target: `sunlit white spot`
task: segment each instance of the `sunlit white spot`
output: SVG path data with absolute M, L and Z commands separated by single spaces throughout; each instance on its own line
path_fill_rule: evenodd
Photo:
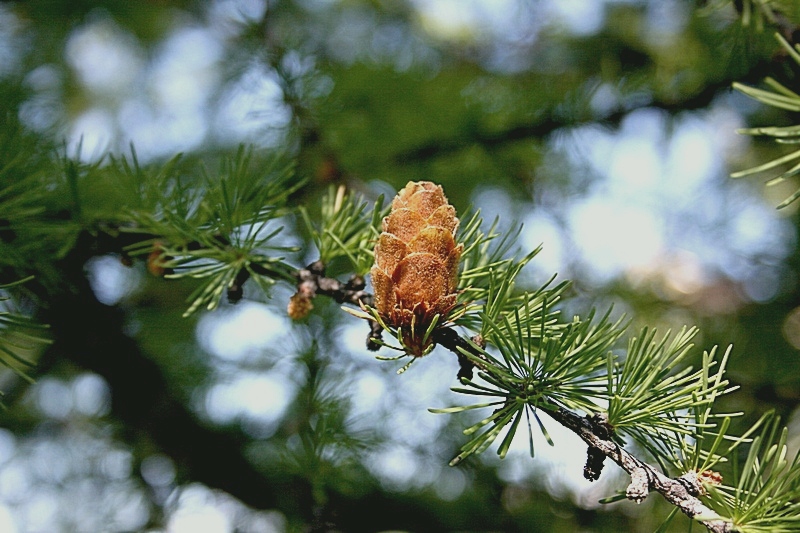
M 149 485 L 156 486 L 166 486 L 172 483 L 175 478 L 175 469 L 173 461 L 168 457 L 162 454 L 154 454 L 143 459 L 140 467 L 141 471 L 142 477 Z
M 12 432 L 6 429 L 0 429 L 0 466 L 11 459 L 17 448 L 16 442 L 16 438 Z
M 686 251 L 679 251 L 664 264 L 663 269 L 663 274 L 665 278 L 665 286 L 666 288 L 679 294 L 692 294 L 698 291 L 704 286 L 707 281 L 707 276 L 696 254 Z
M 230 143 L 240 142 L 244 139 L 256 138 L 256 134 L 268 134 L 274 144 L 283 139 L 280 129 L 286 127 L 291 119 L 291 111 L 283 101 L 283 93 L 273 76 L 259 68 L 251 68 L 233 85 L 226 92 L 221 99 L 222 103 L 217 118 L 217 127 L 214 132 L 223 142 Z
M 583 202 L 577 203 L 571 208 L 569 215 L 569 224 L 584 259 L 591 267 L 591 273 L 600 279 L 606 281 L 620 274 L 626 269 L 644 267 L 657 260 L 662 249 L 662 228 L 653 213 L 631 204 L 617 203 L 598 197 L 593 197 Z
M 572 33 L 578 35 L 590 35 L 596 33 L 602 26 L 605 20 L 604 13 L 605 6 L 603 2 L 595 0 L 559 0 L 556 2 L 549 2 L 543 5 L 547 10 L 551 11 L 551 15 L 556 21 L 564 26 Z
M 115 126 L 112 115 L 107 111 L 97 108 L 91 108 L 80 115 L 73 121 L 69 137 L 68 149 L 70 154 L 76 155 L 85 162 L 100 159 L 108 149 L 115 136 Z
M 402 491 L 414 486 L 414 481 L 421 466 L 417 456 L 409 447 L 394 445 L 386 448 L 376 451 L 367 458 L 367 467 L 381 479 L 383 483 L 389 490 Z
M 151 82 L 157 99 L 161 105 L 176 110 L 200 107 L 209 96 L 211 87 L 216 82 L 218 74 L 213 67 L 222 56 L 222 45 L 209 30 L 198 28 L 182 27 L 167 38 L 163 46 L 155 68 Z
M 631 137 L 623 137 L 616 143 L 610 156 L 610 166 L 608 173 L 612 186 L 621 188 L 618 193 L 621 196 L 631 197 L 642 192 L 647 193 L 647 188 L 652 189 L 658 181 L 661 173 L 661 161 L 653 143 L 646 139 Z
M 0 505 L 0 531 L 8 533 L 15 533 L 19 531 L 12 512 L 7 505 Z
M 140 278 L 140 273 L 135 269 L 129 268 L 122 264 L 118 256 L 101 256 L 91 259 L 86 265 L 89 281 L 97 299 L 102 303 L 108 305 L 114 305 L 133 292 L 138 285 Z
M 558 223 L 546 213 L 533 210 L 524 220 L 523 231 L 521 235 L 522 246 L 526 250 L 533 250 L 542 244 L 542 249 L 535 257 L 526 270 L 535 272 L 534 281 L 537 284 L 543 283 L 551 278 L 553 274 L 562 271 L 564 267 L 563 246 L 563 237 Z
M 278 339 L 286 336 L 290 326 L 289 320 L 284 316 L 276 314 L 263 304 L 245 301 L 234 307 L 220 310 L 204 315 L 200 320 L 197 327 L 198 341 L 205 350 L 222 359 L 233 361 L 238 360 L 269 347 L 279 348 L 284 352 L 287 348 L 285 342 L 278 346 Z
M 682 124 L 671 138 L 669 145 L 669 153 L 667 162 L 669 174 L 665 184 L 670 190 L 671 195 L 677 196 L 682 195 L 690 197 L 693 191 L 703 182 L 711 177 L 713 173 L 719 170 L 719 162 L 713 153 L 716 149 L 711 140 L 713 135 L 704 124 L 695 119 Z
M 109 19 L 79 29 L 72 34 L 66 44 L 66 56 L 72 68 L 76 70 L 81 81 L 91 90 L 113 92 L 128 88 L 139 74 L 143 63 L 134 38 L 126 34 Z
M 167 533 L 229 533 L 232 529 L 230 521 L 226 515 L 218 508 L 210 505 L 187 508 L 181 508 L 170 517 L 167 526 Z
M 445 39 L 451 39 L 468 37 L 477 30 L 478 24 L 474 2 L 462 0 L 416 0 L 415 4 L 420 15 L 420 20 L 424 29 L 429 33 Z M 509 2 L 497 2 L 506 4 Z
M 213 420 L 219 423 L 229 423 L 237 418 L 242 417 L 267 424 L 275 423 L 283 414 L 294 394 L 295 387 L 283 376 L 270 374 L 264 375 L 250 375 L 242 376 L 230 382 L 224 382 L 213 385 L 207 393 L 205 406 L 208 414 Z
M 261 20 L 267 7 L 265 0 L 215 0 L 210 9 L 212 18 L 217 21 L 224 17 L 233 22 L 242 23 L 246 23 Z
M 132 470 L 133 458 L 130 452 L 126 450 L 115 449 L 106 451 L 100 459 L 100 468 L 103 474 L 109 478 L 120 480 L 127 479 L 130 475 Z
M 35 385 L 37 404 L 41 412 L 47 416 L 57 419 L 63 419 L 67 417 L 71 411 L 73 406 L 71 393 L 69 388 L 62 381 L 52 378 L 44 378 Z
M 96 374 L 90 374 L 86 373 L 80 375 L 73 380 L 71 387 L 75 409 L 82 414 L 89 416 L 99 416 L 107 413 L 110 408 L 110 390 L 105 380 Z

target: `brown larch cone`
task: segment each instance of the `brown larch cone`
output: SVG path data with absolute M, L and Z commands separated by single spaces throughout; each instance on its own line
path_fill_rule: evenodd
M 393 200 L 390 214 L 383 221 L 381 234 L 375 249 L 375 264 L 370 271 L 375 292 L 374 305 L 382 319 L 389 325 L 399 329 L 405 345 L 413 356 L 423 356 L 431 344 L 430 338 L 423 342 L 423 337 L 437 313 L 442 321 L 456 304 L 459 260 L 464 245 L 456 245 L 455 235 L 459 222 L 440 185 L 424 181 L 408 183 Z

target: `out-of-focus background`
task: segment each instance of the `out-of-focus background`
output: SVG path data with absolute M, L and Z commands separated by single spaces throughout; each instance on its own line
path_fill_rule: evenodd
M 741 387 L 722 407 L 747 412 L 743 425 L 770 408 L 783 415 L 795 443 L 800 435 L 800 303 L 797 205 L 774 209 L 797 185 L 791 182 L 765 189 L 762 177 L 734 180 L 728 174 L 777 156 L 782 148 L 735 133 L 747 125 L 788 124 L 790 119 L 731 90 L 734 80 L 756 85 L 769 74 L 798 89 L 797 68 L 781 51 L 768 21 L 742 26 L 741 2 L 672 0 L 33 0 L 0 2 L 0 112 L 19 124 L 32 149 L 102 164 L 107 153 L 130 154 L 132 144 L 141 164 L 162 162 L 182 151 L 189 159 L 212 159 L 245 143 L 295 161 L 297 177 L 308 180 L 294 198 L 313 211 L 329 186 L 343 184 L 371 199 L 392 195 L 410 179 L 440 183 L 459 213 L 471 206 L 507 228 L 524 223 L 518 244 L 527 251 L 543 243 L 544 249 L 522 273 L 531 288 L 554 276 L 574 282 L 563 307 L 566 317 L 598 308 L 664 329 L 699 325 L 695 364 L 705 348 L 733 344 L 729 378 Z M 269 299 L 247 286 L 243 302 L 182 319 L 193 283 L 153 278 L 139 262 L 130 267 L 101 250 L 71 271 L 59 263 L 77 243 L 64 243 L 65 250 L 30 256 L 31 274 L 53 280 L 62 293 L 40 297 L 57 341 L 41 354 L 34 384 L 0 373 L 7 411 L 0 413 L 0 532 L 111 531 L 222 532 L 347 531 L 654 531 L 671 510 L 654 495 L 641 505 L 597 503 L 627 483 L 613 464 L 595 484 L 581 478 L 586 446 L 550 422 L 555 447 L 536 441 L 536 458 L 529 458 L 525 434 L 503 462 L 491 450 L 455 468 L 446 466 L 462 443 L 466 418 L 432 414 L 426 409 L 453 404 L 457 361 L 439 348 L 400 377 L 397 364 L 377 361 L 365 347 L 366 326 L 331 302 L 319 301 L 309 319 L 292 324 L 284 310 L 293 288 L 280 285 Z M 298 268 L 315 259 L 298 217 L 283 219 L 285 241 L 306 250 L 288 257 Z M 686 531 L 687 521 L 675 520 L 673 530 Z

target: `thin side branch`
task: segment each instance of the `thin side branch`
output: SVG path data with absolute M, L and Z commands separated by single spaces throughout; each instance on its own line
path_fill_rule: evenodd
M 318 295 L 328 296 L 338 303 L 346 303 L 356 306 L 371 305 L 373 301 L 373 296 L 364 290 L 366 285 L 365 280 L 360 276 L 353 276 L 347 283 L 343 283 L 336 279 L 325 276 L 325 264 L 319 260 L 312 263 L 305 268 L 297 270 L 293 273 L 297 283 L 297 292 L 291 297 L 288 307 L 288 314 L 293 319 L 303 319 L 313 307 L 313 299 Z M 373 351 L 379 346 L 371 341 L 372 337 L 377 333 L 374 327 L 368 339 L 368 346 Z
M 555 409 L 539 408 L 560 424 L 574 432 L 591 447 L 599 450 L 616 463 L 632 477 L 626 492 L 628 498 L 638 503 L 644 500 L 650 491 L 656 491 L 690 518 L 703 517 L 700 521 L 712 533 L 731 533 L 735 530 L 731 523 L 718 517 L 717 513 L 702 503 L 698 496 L 702 493 L 702 486 L 694 473 L 686 474 L 678 478 L 669 478 L 654 467 L 643 462 L 611 440 L 599 437 L 598 433 L 606 431 L 588 417 L 582 417 L 572 412 L 562 408 Z
M 373 296 L 365 291 L 365 280 L 359 276 L 353 276 L 347 283 L 343 283 L 336 279 L 325 277 L 325 264 L 321 261 L 315 261 L 305 268 L 297 270 L 294 274 L 297 284 L 297 291 L 292 299 L 296 304 L 300 302 L 307 307 L 306 312 L 312 308 L 311 302 L 316 295 L 322 295 L 330 297 L 338 303 L 348 303 L 356 306 L 372 304 Z
M 458 356 L 459 366 L 458 379 L 464 378 L 471 379 L 473 374 L 473 370 L 474 366 L 461 350 L 474 353 L 470 344 L 455 331 L 451 328 L 439 328 L 434 333 L 433 339 L 437 344 L 441 345 Z
M 365 291 L 365 280 L 359 276 L 355 276 L 346 283 L 342 283 L 338 279 L 325 277 L 325 265 L 320 261 L 315 261 L 305 268 L 297 271 L 298 288 L 309 294 L 319 294 L 333 298 L 338 303 L 348 303 L 359 307 L 361 303 L 365 305 L 371 305 L 374 297 Z

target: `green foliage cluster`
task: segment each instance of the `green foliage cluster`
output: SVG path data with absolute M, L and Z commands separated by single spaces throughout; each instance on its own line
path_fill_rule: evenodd
M 722 516 L 726 516 L 743 533 L 789 532 L 797 530 L 800 516 L 800 453 L 791 460 L 787 438 L 787 430 L 777 418 L 766 418 L 760 433 L 753 438 L 743 464 L 737 454 L 732 454 L 734 479 L 730 485 L 713 485 L 709 487 L 709 499 Z
M 177 279 L 187 277 L 204 280 L 190 297 L 189 315 L 201 308 L 214 309 L 227 290 L 246 279 L 251 279 L 267 292 L 277 279 L 290 280 L 292 268 L 273 253 L 295 251 L 292 247 L 273 243 L 283 228 L 272 223 L 286 214 L 286 199 L 303 184 L 295 182 L 290 167 L 276 160 L 252 162 L 252 150 L 241 147 L 233 158 L 225 159 L 213 175 L 204 169 L 199 183 L 185 183 L 171 172 L 177 162 L 173 160 L 164 171 L 146 172 L 138 165 L 134 153 L 131 164 L 124 158 L 116 161 L 117 167 L 133 188 L 141 190 L 142 205 L 128 208 L 128 218 L 133 224 L 130 231 L 152 235 L 152 239 L 137 242 L 126 249 L 131 255 L 160 254 L 155 259 L 167 278 Z
M 0 292 L 0 363 L 13 371 L 27 381 L 33 382 L 31 374 L 35 367 L 35 363 L 27 355 L 36 352 L 41 346 L 49 343 L 45 325 L 39 324 L 23 314 L 7 307 L 11 303 L 10 297 Z M 17 282 L 0 285 L 1 292 L 29 281 L 30 277 Z
M 769 77 L 763 80 L 770 90 L 752 87 L 739 83 L 734 83 L 734 88 L 751 98 L 770 106 L 793 112 L 800 112 L 800 96 L 773 78 Z M 795 163 L 800 157 L 800 149 L 794 151 L 748 169 L 733 173 L 732 177 L 739 178 L 777 169 L 788 164 L 793 163 L 789 168 L 767 182 L 768 186 L 777 184 L 790 179 L 800 173 L 800 164 Z M 770 138 L 779 144 L 792 145 L 800 142 L 800 126 L 796 125 L 788 126 L 770 126 L 740 129 L 739 133 L 755 136 L 762 136 Z M 800 45 L 791 45 L 782 36 L 776 35 L 778 40 L 783 48 L 795 63 L 800 67 Z M 779 204 L 779 208 L 786 207 L 800 197 L 800 188 Z
M 374 244 L 379 234 L 380 221 L 389 212 L 382 208 L 382 197 L 376 201 L 369 217 L 365 216 L 368 203 L 362 199 L 357 199 L 347 194 L 344 185 L 336 189 L 331 188 L 322 201 L 320 216 L 320 226 L 315 225 L 305 206 L 300 206 L 299 210 L 305 222 L 312 240 L 317 249 L 320 261 L 327 265 L 342 257 L 348 260 L 350 268 L 356 275 L 363 276 L 368 273 L 374 262 Z

